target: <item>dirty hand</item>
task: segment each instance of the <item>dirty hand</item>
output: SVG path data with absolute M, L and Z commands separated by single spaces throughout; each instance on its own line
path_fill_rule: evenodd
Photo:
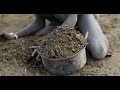
M 0 42 L 4 42 L 8 40 L 18 39 L 16 38 L 18 38 L 16 34 L 12 33 L 9 33 L 3 32 L 1 33 L 0 34 Z
M 42 60 L 39 58 L 41 57 L 40 54 L 39 49 L 41 48 L 38 46 L 32 46 L 29 48 L 33 49 L 32 55 L 30 56 L 35 57 L 36 57 L 37 62 L 38 61 Z M 36 56 L 36 55 L 37 55 L 38 56 Z

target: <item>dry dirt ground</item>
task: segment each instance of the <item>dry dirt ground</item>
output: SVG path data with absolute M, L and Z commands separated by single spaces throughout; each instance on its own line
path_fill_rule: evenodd
M 99 22 L 101 26 L 111 45 L 112 51 L 112 57 L 107 57 L 102 60 L 96 60 L 91 57 L 88 54 L 87 62 L 85 66 L 82 69 L 75 73 L 70 75 L 71 76 L 119 76 L 120 74 L 120 14 L 100 14 L 100 18 Z M 6 42 L 4 43 L 0 43 L 0 75 L 3 76 L 50 76 L 50 75 L 45 69 L 41 63 L 42 62 L 37 62 L 33 59 L 28 59 L 30 58 L 26 55 L 22 55 L 27 51 L 25 51 L 27 46 L 28 48 L 34 41 L 36 37 L 30 37 L 26 38 L 23 38 L 19 40 L 15 41 L 16 40 Z M 7 32 L 14 32 L 19 30 L 24 27 L 32 21 L 34 20 L 34 16 L 30 14 L 0 14 L 0 32 L 4 31 Z

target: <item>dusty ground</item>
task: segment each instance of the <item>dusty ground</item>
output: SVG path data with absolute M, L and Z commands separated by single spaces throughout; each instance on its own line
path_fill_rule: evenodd
M 100 19 L 99 21 L 104 33 L 108 37 L 109 41 L 112 46 L 113 52 L 112 57 L 106 57 L 105 59 L 101 60 L 96 60 L 91 57 L 88 54 L 87 63 L 80 71 L 79 71 L 69 76 L 119 76 L 120 74 L 120 14 L 102 14 L 100 15 Z M 49 76 L 50 74 L 46 72 L 46 71 L 42 65 L 41 62 L 37 62 L 33 59 L 31 59 L 24 55 L 20 57 L 21 54 L 25 52 L 27 45 L 29 43 L 29 46 L 33 44 L 31 43 L 34 42 L 35 38 L 36 37 L 30 37 L 30 38 L 23 38 L 17 41 L 18 42 L 12 41 L 4 43 L 0 43 L 0 75 L 3 76 Z M 17 31 L 24 27 L 34 19 L 33 15 L 21 14 L 0 14 L 0 32 L 4 31 L 8 32 L 12 32 Z M 24 59 L 24 57 L 26 57 L 29 59 Z M 30 41 L 28 42 L 26 42 L 27 39 Z M 16 54 L 13 54 L 13 52 L 15 53 L 16 51 Z M 14 50 L 11 49 L 14 48 Z M 20 48 L 17 48 L 18 47 Z

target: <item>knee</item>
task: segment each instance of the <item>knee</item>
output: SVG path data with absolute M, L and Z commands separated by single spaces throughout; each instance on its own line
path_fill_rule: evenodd
M 106 43 L 101 43 L 91 44 L 93 45 L 89 46 L 89 49 L 93 57 L 93 58 L 97 59 L 101 59 L 105 58 L 106 55 L 108 50 L 109 45 L 108 42 L 104 42 Z
M 97 59 L 101 59 L 105 58 L 107 51 L 107 49 L 103 48 L 104 49 L 99 49 L 95 48 L 97 49 L 93 48 L 96 50 L 92 51 L 91 52 L 91 53 L 93 57 L 93 58 Z

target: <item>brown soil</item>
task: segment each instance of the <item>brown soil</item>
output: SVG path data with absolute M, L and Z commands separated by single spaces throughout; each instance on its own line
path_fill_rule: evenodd
M 3 76 L 50 76 L 50 74 L 46 71 L 41 62 L 37 62 L 35 59 L 30 56 L 32 52 L 32 50 L 28 47 L 38 43 L 36 43 L 36 41 L 38 38 L 39 37 L 31 36 L 31 37 L 23 38 L 22 38 L 18 40 L 14 40 L 2 43 L 0 43 L 0 75 Z M 70 75 L 71 76 L 119 76 L 120 74 L 120 14 L 102 14 L 100 15 L 100 19 L 99 21 L 102 28 L 110 43 L 113 50 L 112 53 L 113 51 L 112 57 L 107 57 L 101 60 L 97 60 L 92 58 L 88 53 L 87 56 L 87 63 L 82 69 L 75 73 Z M 34 19 L 33 15 L 29 14 L 0 14 L 0 32 L 4 31 L 7 32 L 14 32 L 19 30 L 24 27 L 32 21 L 34 20 Z
M 80 50 L 84 48 L 85 44 L 85 40 L 86 41 L 81 33 L 73 28 L 65 26 L 63 27 L 57 27 L 57 29 L 56 29 L 52 32 L 42 38 L 42 45 L 40 42 L 41 49 L 40 51 L 42 55 L 46 56 L 47 57 L 55 59 L 55 58 L 60 59 L 64 58 L 68 58 L 79 52 Z M 38 40 L 37 42 L 39 42 Z

